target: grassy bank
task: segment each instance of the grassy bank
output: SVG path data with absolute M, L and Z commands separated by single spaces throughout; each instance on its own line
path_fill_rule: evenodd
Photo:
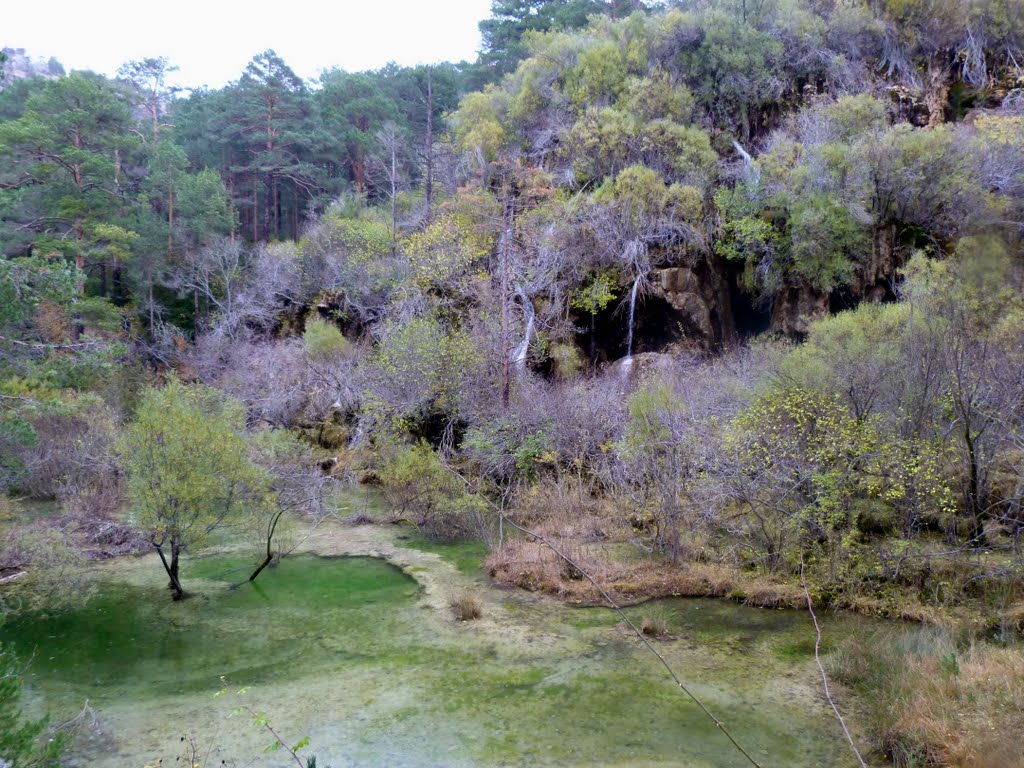
M 1024 655 L 1019 647 L 999 647 L 987 642 L 959 640 L 947 631 L 930 629 L 908 634 L 896 633 L 846 638 L 826 661 L 832 676 L 852 689 L 862 706 L 868 731 L 875 735 L 875 747 L 886 754 L 898 768 L 917 766 L 956 766 L 960 768 L 1017 768 L 1024 765 L 1019 736 L 1024 723 Z

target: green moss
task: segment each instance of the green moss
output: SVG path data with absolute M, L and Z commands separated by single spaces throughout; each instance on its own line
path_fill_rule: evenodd
M 307 431 L 306 435 L 321 447 L 330 450 L 340 449 L 346 446 L 350 437 L 348 428 L 343 424 L 337 423 L 331 420 L 324 420 L 314 428 Z
M 253 584 L 246 580 L 254 564 L 250 557 L 207 558 L 188 562 L 183 569 L 184 584 L 195 595 L 173 605 L 157 570 L 152 572 L 154 582 L 143 587 L 111 581 L 102 585 L 96 597 L 81 608 L 51 615 L 30 615 L 11 620 L 0 628 L 0 637 L 26 655 L 45 647 L 47 656 L 34 666 L 34 675 L 60 689 L 71 690 L 86 686 L 95 702 L 138 693 L 124 688 L 154 679 L 179 691 L 215 691 L 221 675 L 228 674 L 237 685 L 275 680 L 316 671 L 300 662 L 306 650 L 294 641 L 297 636 L 311 639 L 333 635 L 337 624 L 367 621 L 375 611 L 372 606 L 382 603 L 411 607 L 419 591 L 415 581 L 385 561 L 366 558 L 322 558 L 303 556 L 288 558 Z M 377 628 L 394 627 L 394 622 L 373 616 Z M 349 647 L 368 651 L 369 641 Z
M 396 543 L 400 546 L 424 552 L 437 554 L 453 565 L 462 573 L 469 575 L 480 575 L 483 571 L 483 562 L 488 552 L 486 545 L 477 541 L 449 542 L 436 542 L 415 531 L 405 536 L 399 537 Z
M 774 651 L 777 657 L 784 660 L 799 661 L 814 656 L 815 650 L 815 642 L 814 637 L 809 637 L 791 642 L 784 643 L 775 647 Z M 825 645 L 819 650 L 822 655 L 829 653 L 831 649 L 831 645 Z
M 249 558 L 230 555 L 188 561 L 186 582 L 196 595 L 172 604 L 154 562 L 120 565 L 92 603 L 64 614 L 26 618 L 0 628 L 0 638 L 36 655 L 29 677 L 32 689 L 73 713 L 87 696 L 118 743 L 117 755 L 101 746 L 80 756 L 97 768 L 175 759 L 182 735 L 192 733 L 228 760 L 246 761 L 267 746 L 243 724 L 226 718 L 237 702 L 211 698 L 224 674 L 291 739 L 310 735 L 312 749 L 324 764 L 417 764 L 424 759 L 452 766 L 564 765 L 731 766 L 731 748 L 716 728 L 673 686 L 656 660 L 620 627 L 621 617 L 606 608 L 573 609 L 516 593 L 497 614 L 484 614 L 505 629 L 453 622 L 446 610 L 424 610 L 415 581 L 380 559 L 293 556 L 248 584 Z M 811 633 L 806 614 L 750 609 L 720 601 L 673 599 L 628 608 L 634 620 L 657 611 L 670 625 L 673 639 L 658 639 L 659 649 L 755 756 L 790 766 L 838 765 L 843 747 L 826 712 L 790 695 L 793 676 L 814 679 L 809 660 L 795 650 Z M 439 552 L 466 573 L 476 573 L 483 551 L 466 545 L 439 545 L 411 539 L 405 543 Z

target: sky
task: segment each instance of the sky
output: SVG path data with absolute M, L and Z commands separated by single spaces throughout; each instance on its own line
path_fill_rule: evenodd
M 315 3 L 304 0 L 176 0 L 164 3 L 129 0 L 53 0 L 37 5 L 30 0 L 8 2 L 0 14 L 0 47 L 23 48 L 31 58 L 56 57 L 68 71 L 87 68 L 110 76 L 127 60 L 164 56 L 180 68 L 171 81 L 181 86 L 218 88 L 239 77 L 251 57 L 272 47 L 298 75 L 310 80 L 327 68 L 338 67 L 350 71 L 376 69 L 392 61 L 406 65 L 475 59 L 481 42 L 477 23 L 490 15 L 491 0 L 342 0 Z

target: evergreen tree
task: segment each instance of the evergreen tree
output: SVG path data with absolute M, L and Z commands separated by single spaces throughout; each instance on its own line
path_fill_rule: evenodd
M 90 258 L 96 241 L 95 224 L 109 220 L 122 205 L 130 183 L 124 169 L 124 158 L 137 142 L 129 132 L 131 116 L 122 94 L 106 79 L 90 73 L 74 73 L 70 76 L 51 81 L 28 97 L 23 115 L 0 125 L 0 178 L 6 212 L 0 225 L 0 248 L 9 253 L 25 253 L 34 247 L 43 252 L 59 252 L 74 258 L 81 269 L 91 260 L 99 272 L 101 293 L 108 287 L 106 258 Z
M 619 18 L 639 10 L 645 10 L 645 3 L 634 0 L 493 0 L 490 18 L 482 21 L 478 24 L 483 40 L 483 49 L 478 60 L 473 85 L 480 88 L 485 82 L 492 82 L 515 69 L 516 65 L 528 54 L 524 38 L 527 32 L 541 32 L 555 29 L 572 30 L 586 26 L 589 15 L 604 14 Z
M 235 194 L 235 204 L 242 218 L 242 233 L 255 241 L 281 237 L 297 237 L 300 225 L 325 188 L 322 170 L 311 161 L 322 139 L 317 130 L 313 103 L 306 85 L 273 50 L 269 50 L 254 57 L 239 80 L 227 89 L 228 101 L 215 126 L 228 140 L 231 146 L 231 164 L 228 169 Z

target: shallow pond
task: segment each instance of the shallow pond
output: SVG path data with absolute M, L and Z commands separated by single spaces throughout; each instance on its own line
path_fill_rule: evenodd
M 265 572 L 255 584 L 243 583 L 252 561 L 231 554 L 183 563 L 184 581 L 197 596 L 172 604 L 154 559 L 146 557 L 105 568 L 100 593 L 81 609 L 47 617 L 24 618 L 0 627 L 0 638 L 33 659 L 29 675 L 30 699 L 61 717 L 75 712 L 88 697 L 98 720 L 75 744 L 69 765 L 139 768 L 160 758 L 172 765 L 190 742 L 199 746 L 203 765 L 295 765 L 286 753 L 262 751 L 276 738 L 245 714 L 231 715 L 240 705 L 265 713 L 270 725 L 289 743 L 310 737 L 303 754 L 317 754 L 319 766 L 749 766 L 690 701 L 671 684 L 658 662 L 621 628 L 618 617 L 604 609 L 573 609 L 536 596 L 495 590 L 434 554 L 419 553 L 418 575 L 477 590 L 486 600 L 482 621 L 458 624 L 408 574 L 379 558 L 296 556 Z M 812 631 L 806 614 L 752 609 L 716 601 L 674 600 L 629 609 L 638 619 L 654 611 L 677 638 L 657 643 L 682 676 L 764 766 L 841 766 L 851 764 L 835 724 L 820 701 L 808 640 Z M 216 697 L 222 675 L 230 681 L 231 691 Z M 846 618 L 830 631 L 853 631 Z

